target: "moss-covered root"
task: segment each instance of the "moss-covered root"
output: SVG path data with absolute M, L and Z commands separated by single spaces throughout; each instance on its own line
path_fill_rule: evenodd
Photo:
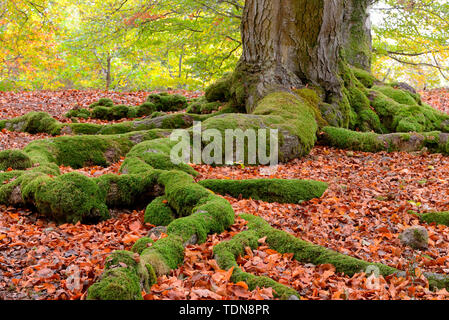
M 446 154 L 449 154 L 449 134 L 440 132 L 408 133 L 377 134 L 370 132 L 357 132 L 341 128 L 329 127 L 325 127 L 320 137 L 320 143 L 334 147 L 359 151 L 372 152 L 386 151 L 390 152 L 395 151 L 404 151 L 408 152 L 421 151 L 427 151 Z
M 198 173 L 191 167 L 184 163 L 177 164 L 171 161 L 171 148 L 178 143 L 176 141 L 172 141 L 168 138 L 162 138 L 142 142 L 136 145 L 131 149 L 121 167 L 121 173 L 137 173 L 147 170 L 151 167 L 156 169 L 165 170 L 178 170 L 183 171 L 197 177 Z
M 206 241 L 208 233 L 220 233 L 234 223 L 234 212 L 230 204 L 225 200 L 211 193 L 196 183 L 190 175 L 179 171 L 165 171 L 160 173 L 158 180 L 160 184 L 164 185 L 168 204 L 181 218 L 173 221 L 168 225 L 167 232 L 168 236 L 152 244 L 147 238 L 133 248 L 137 255 L 130 253 L 120 253 L 112 256 L 112 260 L 117 260 L 115 256 L 119 255 L 121 260 L 116 261 L 113 265 L 118 265 L 126 270 L 121 269 L 119 276 L 111 272 L 110 264 L 105 265 L 106 269 L 100 281 L 89 288 L 88 299 L 138 299 L 137 290 L 140 284 L 146 291 L 156 280 L 156 276 L 164 275 L 176 268 L 184 261 L 184 246 L 193 243 Z M 109 288 L 119 288 L 113 296 L 108 293 Z M 141 251 L 140 256 L 136 253 Z
M 157 111 L 161 111 L 165 112 L 170 111 L 178 111 L 187 108 L 187 100 L 184 96 L 176 94 L 172 95 L 165 93 L 160 93 L 158 94 L 152 94 L 148 96 L 147 101 L 155 105 Z
M 290 234 L 284 231 L 278 230 L 270 226 L 266 221 L 259 217 L 247 214 L 243 214 L 239 216 L 248 221 L 248 230 L 256 232 L 258 238 L 266 237 L 266 243 L 273 249 L 281 253 L 293 253 L 296 260 L 305 263 L 311 263 L 316 265 L 325 264 L 331 264 L 335 267 L 337 272 L 341 272 L 347 275 L 351 276 L 356 273 L 369 271 L 374 267 L 384 276 L 394 274 L 401 277 L 405 276 L 405 272 L 380 263 L 372 263 L 355 258 L 311 243 L 297 238 Z M 424 273 L 429 282 L 429 287 L 440 289 L 444 288 L 449 289 L 449 277 L 445 275 L 433 273 Z
M 298 203 L 322 196 L 328 186 L 325 182 L 306 180 L 294 180 L 272 179 L 252 179 L 250 180 L 205 180 L 198 182 L 203 186 L 217 193 L 224 195 L 228 194 L 236 198 L 240 196 L 247 199 L 251 198 L 256 200 L 260 200 L 268 202 L 289 203 Z
M 420 213 L 412 212 L 414 211 L 408 211 L 412 214 L 414 214 L 418 216 L 421 221 L 429 224 L 434 223 L 442 225 L 449 226 L 449 211 L 436 212 Z
M 30 158 L 27 154 L 20 150 L 16 149 L 9 150 L 5 150 L 0 152 L 0 171 L 4 171 L 10 169 L 20 170 L 24 170 L 32 166 L 32 162 Z
M 134 143 L 128 138 L 124 136 L 64 136 L 50 139 L 40 140 L 34 141 L 27 145 L 23 150 L 31 159 L 34 164 L 41 164 L 55 163 L 58 165 L 65 165 L 74 168 L 79 168 L 92 165 L 107 166 L 117 161 L 129 151 Z
M 141 287 L 141 279 L 138 272 L 139 266 L 138 260 L 140 255 L 127 251 L 116 251 L 110 255 L 105 264 L 105 270 L 101 277 L 101 279 L 90 287 L 89 287 L 87 299 L 92 300 L 142 300 Z
M 246 246 L 255 249 L 259 246 L 258 241 L 259 238 L 256 232 L 252 231 L 245 231 L 236 235 L 230 240 L 216 245 L 213 250 L 214 257 L 220 267 L 225 270 L 228 270 L 234 267 L 231 279 L 234 283 L 242 281 L 248 284 L 249 289 L 253 290 L 257 287 L 269 287 L 273 288 L 275 297 L 283 299 L 288 299 L 292 296 L 300 297 L 298 293 L 293 289 L 277 282 L 267 277 L 261 276 L 255 276 L 240 269 L 235 259 L 240 255 L 244 254 Z
M 41 214 L 56 222 L 63 223 L 75 223 L 79 221 L 85 223 L 93 223 L 110 218 L 108 208 L 117 207 L 135 207 L 141 204 L 147 204 L 149 200 L 163 194 L 163 187 L 158 184 L 158 171 L 152 171 L 138 175 L 105 175 L 95 178 L 89 178 L 76 172 L 60 175 L 58 166 L 40 166 L 28 171 L 14 171 L 0 174 L 1 183 L 0 188 L 0 203 L 17 206 L 30 206 L 34 208 Z
M 10 131 L 27 132 L 33 134 L 39 133 L 58 134 L 60 133 L 61 127 L 60 122 L 53 118 L 47 113 L 43 112 L 31 112 L 22 116 L 8 120 L 0 120 L 0 129 L 6 129 Z
M 169 207 L 168 202 L 165 197 L 159 197 L 155 199 L 147 206 L 144 217 L 144 222 L 152 224 L 158 226 L 166 226 L 170 224 L 175 219 L 175 215 L 172 209 Z
M 257 141 L 255 145 L 257 146 L 263 141 L 259 141 L 259 134 L 264 133 L 267 139 L 266 143 L 268 151 L 274 151 L 269 149 L 271 142 L 269 129 L 278 130 L 277 151 L 279 162 L 285 162 L 295 158 L 307 155 L 313 147 L 316 141 L 316 134 L 318 127 L 315 117 L 315 113 L 311 108 L 309 103 L 305 102 L 302 98 L 293 94 L 284 92 L 277 92 L 268 95 L 260 101 L 258 103 L 252 114 L 229 113 L 211 117 L 202 123 L 202 130 L 214 129 L 219 131 L 222 137 L 223 144 L 225 141 L 226 134 L 233 134 L 235 138 L 243 139 L 242 144 L 244 145 L 245 163 L 256 164 L 248 160 L 247 151 L 250 147 L 255 147 L 253 142 L 250 146 L 248 142 L 250 136 Z M 220 155 L 222 163 L 228 162 L 225 152 L 225 148 L 222 148 L 222 154 Z M 259 155 L 259 163 L 262 162 Z M 262 128 L 268 130 L 263 132 Z
M 311 263 L 316 265 L 325 264 L 331 264 L 335 266 L 337 272 L 341 272 L 351 276 L 356 273 L 362 272 L 366 270 L 368 266 L 376 266 L 382 275 L 386 275 L 393 274 L 399 270 L 379 263 L 371 263 L 351 257 L 297 238 L 290 234 L 284 231 L 278 230 L 272 227 L 262 218 L 247 214 L 242 214 L 241 217 L 248 221 L 248 229 L 256 232 L 258 237 L 266 237 L 266 243 L 273 249 L 281 253 L 293 253 L 296 260 L 305 263 Z
M 15 206 L 22 206 L 26 205 L 34 207 L 41 214 L 46 216 L 52 220 L 61 223 L 69 222 L 74 223 L 80 221 L 84 223 L 93 223 L 110 218 L 108 209 L 105 203 L 105 199 L 104 194 L 93 180 L 81 174 L 74 172 L 62 175 L 59 175 L 59 170 L 50 166 L 43 166 L 22 173 L 13 180 L 6 184 L 0 185 L 0 203 Z

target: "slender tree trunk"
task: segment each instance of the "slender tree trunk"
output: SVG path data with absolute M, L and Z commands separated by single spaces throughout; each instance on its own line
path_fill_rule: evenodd
M 111 81 L 111 59 L 112 59 L 109 55 L 107 58 L 106 75 L 106 90 L 108 90 L 110 89 Z
M 309 85 L 320 86 L 324 91 L 324 102 L 337 106 L 342 100 L 342 87 L 340 63 L 344 57 L 348 57 L 347 62 L 369 70 L 369 51 L 363 50 L 353 42 L 358 41 L 361 46 L 371 48 L 368 7 L 370 0 L 281 0 L 277 1 L 267 0 L 246 0 L 241 27 L 243 49 L 243 53 L 235 73 L 237 81 L 243 85 L 244 90 L 234 90 L 238 100 L 245 102 L 247 111 L 251 112 L 258 100 L 270 92 L 288 90 Z M 363 20 L 360 24 L 357 17 Z

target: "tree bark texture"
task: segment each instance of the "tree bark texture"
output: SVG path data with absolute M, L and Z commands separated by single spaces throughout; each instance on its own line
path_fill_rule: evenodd
M 302 87 L 306 85 L 318 86 L 324 89 L 324 101 L 333 104 L 341 100 L 341 92 L 340 63 L 344 57 L 348 57 L 346 62 L 369 70 L 369 51 L 364 48 L 371 48 L 371 41 L 368 10 L 369 0 L 281 0 L 277 1 L 267 0 L 246 0 L 241 28 L 243 48 L 243 53 L 236 71 L 238 78 L 245 88 L 246 110 L 250 112 L 258 100 L 270 92 Z

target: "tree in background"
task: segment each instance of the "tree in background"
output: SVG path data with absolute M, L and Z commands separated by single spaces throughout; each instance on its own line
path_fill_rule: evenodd
M 384 0 L 373 9 L 382 14 L 382 22 L 374 27 L 374 56 L 373 73 L 383 80 L 401 79 L 409 82 L 416 87 L 423 88 L 430 86 L 436 86 L 442 83 L 449 83 L 449 5 L 448 1 L 432 0 L 403 0 L 399 1 Z

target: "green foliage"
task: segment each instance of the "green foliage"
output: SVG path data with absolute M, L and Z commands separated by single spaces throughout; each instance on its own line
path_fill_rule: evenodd
M 236 7 L 232 3 L 208 1 L 206 5 L 197 1 L 181 0 L 176 2 L 165 0 L 150 4 L 142 0 L 92 2 L 85 0 L 75 2 L 66 0 L 56 1 L 36 0 L 32 2 L 24 1 L 19 2 L 7 1 L 0 8 L 2 15 L 0 59 L 3 63 L 0 69 L 0 90 L 21 89 L 96 88 L 122 90 L 173 88 L 195 89 L 202 88 L 203 84 L 219 78 L 224 73 L 231 70 L 238 59 L 240 51 L 239 30 L 242 0 L 236 1 Z
M 410 83 L 413 87 L 421 88 L 445 85 L 449 77 L 449 66 L 447 62 L 449 55 L 449 48 L 447 40 L 449 29 L 449 6 L 447 1 L 423 0 L 418 1 L 408 0 L 399 1 L 393 0 L 382 0 L 374 8 L 377 16 L 382 20 L 374 24 L 373 41 L 374 55 L 373 71 L 378 78 L 393 81 L 404 81 Z

